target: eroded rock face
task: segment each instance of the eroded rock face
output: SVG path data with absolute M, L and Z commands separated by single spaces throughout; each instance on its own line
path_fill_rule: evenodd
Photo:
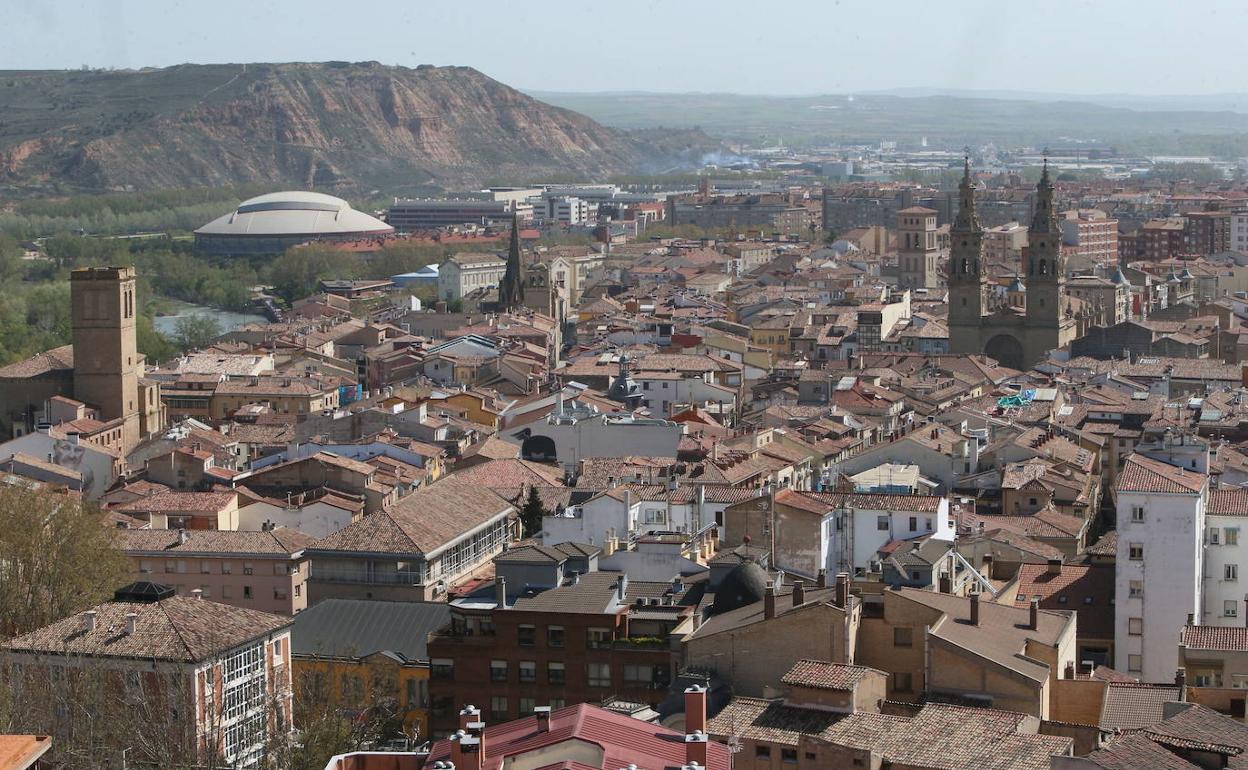
M 0 182 L 21 187 L 57 182 L 85 189 L 153 189 L 256 183 L 374 188 L 419 185 L 451 187 L 556 174 L 592 177 L 679 165 L 683 154 L 693 159 L 711 142 L 690 132 L 665 143 L 606 128 L 584 116 L 537 101 L 468 67 L 389 67 L 371 63 L 312 64 L 189 65 L 160 69 L 117 72 L 0 72 Z

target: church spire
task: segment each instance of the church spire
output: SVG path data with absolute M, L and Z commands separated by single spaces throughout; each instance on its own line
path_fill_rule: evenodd
M 1054 211 L 1054 187 L 1050 179 L 1047 156 L 1044 160 L 1040 181 L 1037 186 L 1037 193 L 1033 218 L 1030 229 L 1032 234 L 1057 234 L 1060 230 L 1059 224 Z
M 513 212 L 512 227 L 505 272 L 502 281 L 499 286 L 499 308 L 504 311 L 512 310 L 523 302 L 523 282 L 521 272 L 521 258 L 518 221 L 518 213 Z
M 981 232 L 983 228 L 976 211 L 975 204 L 975 188 L 971 176 L 971 166 L 968 154 L 965 158 L 964 174 L 959 186 L 959 208 L 951 230 L 955 232 Z

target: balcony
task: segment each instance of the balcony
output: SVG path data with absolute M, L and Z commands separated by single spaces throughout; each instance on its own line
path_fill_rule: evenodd
M 330 569 L 313 566 L 308 578 L 311 581 L 338 583 L 370 585 L 403 585 L 418 586 L 423 585 L 421 573 L 406 571 L 370 574 L 359 570 L 345 569 Z

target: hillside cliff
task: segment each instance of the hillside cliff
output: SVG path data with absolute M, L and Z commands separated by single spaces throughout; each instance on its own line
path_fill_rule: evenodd
M 642 136 L 601 126 L 583 115 L 545 104 L 469 68 L 424 66 L 412 69 L 376 63 L 190 65 L 133 71 L 0 71 L 0 184 L 13 191 L 183 188 L 263 183 L 297 187 L 397 191 L 562 177 L 597 178 L 607 174 L 658 171 L 695 161 L 712 144 L 698 132 L 667 132 Z

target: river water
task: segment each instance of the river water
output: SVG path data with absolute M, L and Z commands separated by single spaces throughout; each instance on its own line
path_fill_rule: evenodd
M 163 299 L 163 305 L 168 314 L 154 317 L 154 326 L 157 332 L 171 335 L 175 333 L 177 323 L 180 318 L 191 316 L 201 317 L 206 316 L 216 320 L 223 334 L 250 323 L 264 323 L 268 320 L 260 314 L 233 312 L 205 306 L 197 305 L 173 299 Z

